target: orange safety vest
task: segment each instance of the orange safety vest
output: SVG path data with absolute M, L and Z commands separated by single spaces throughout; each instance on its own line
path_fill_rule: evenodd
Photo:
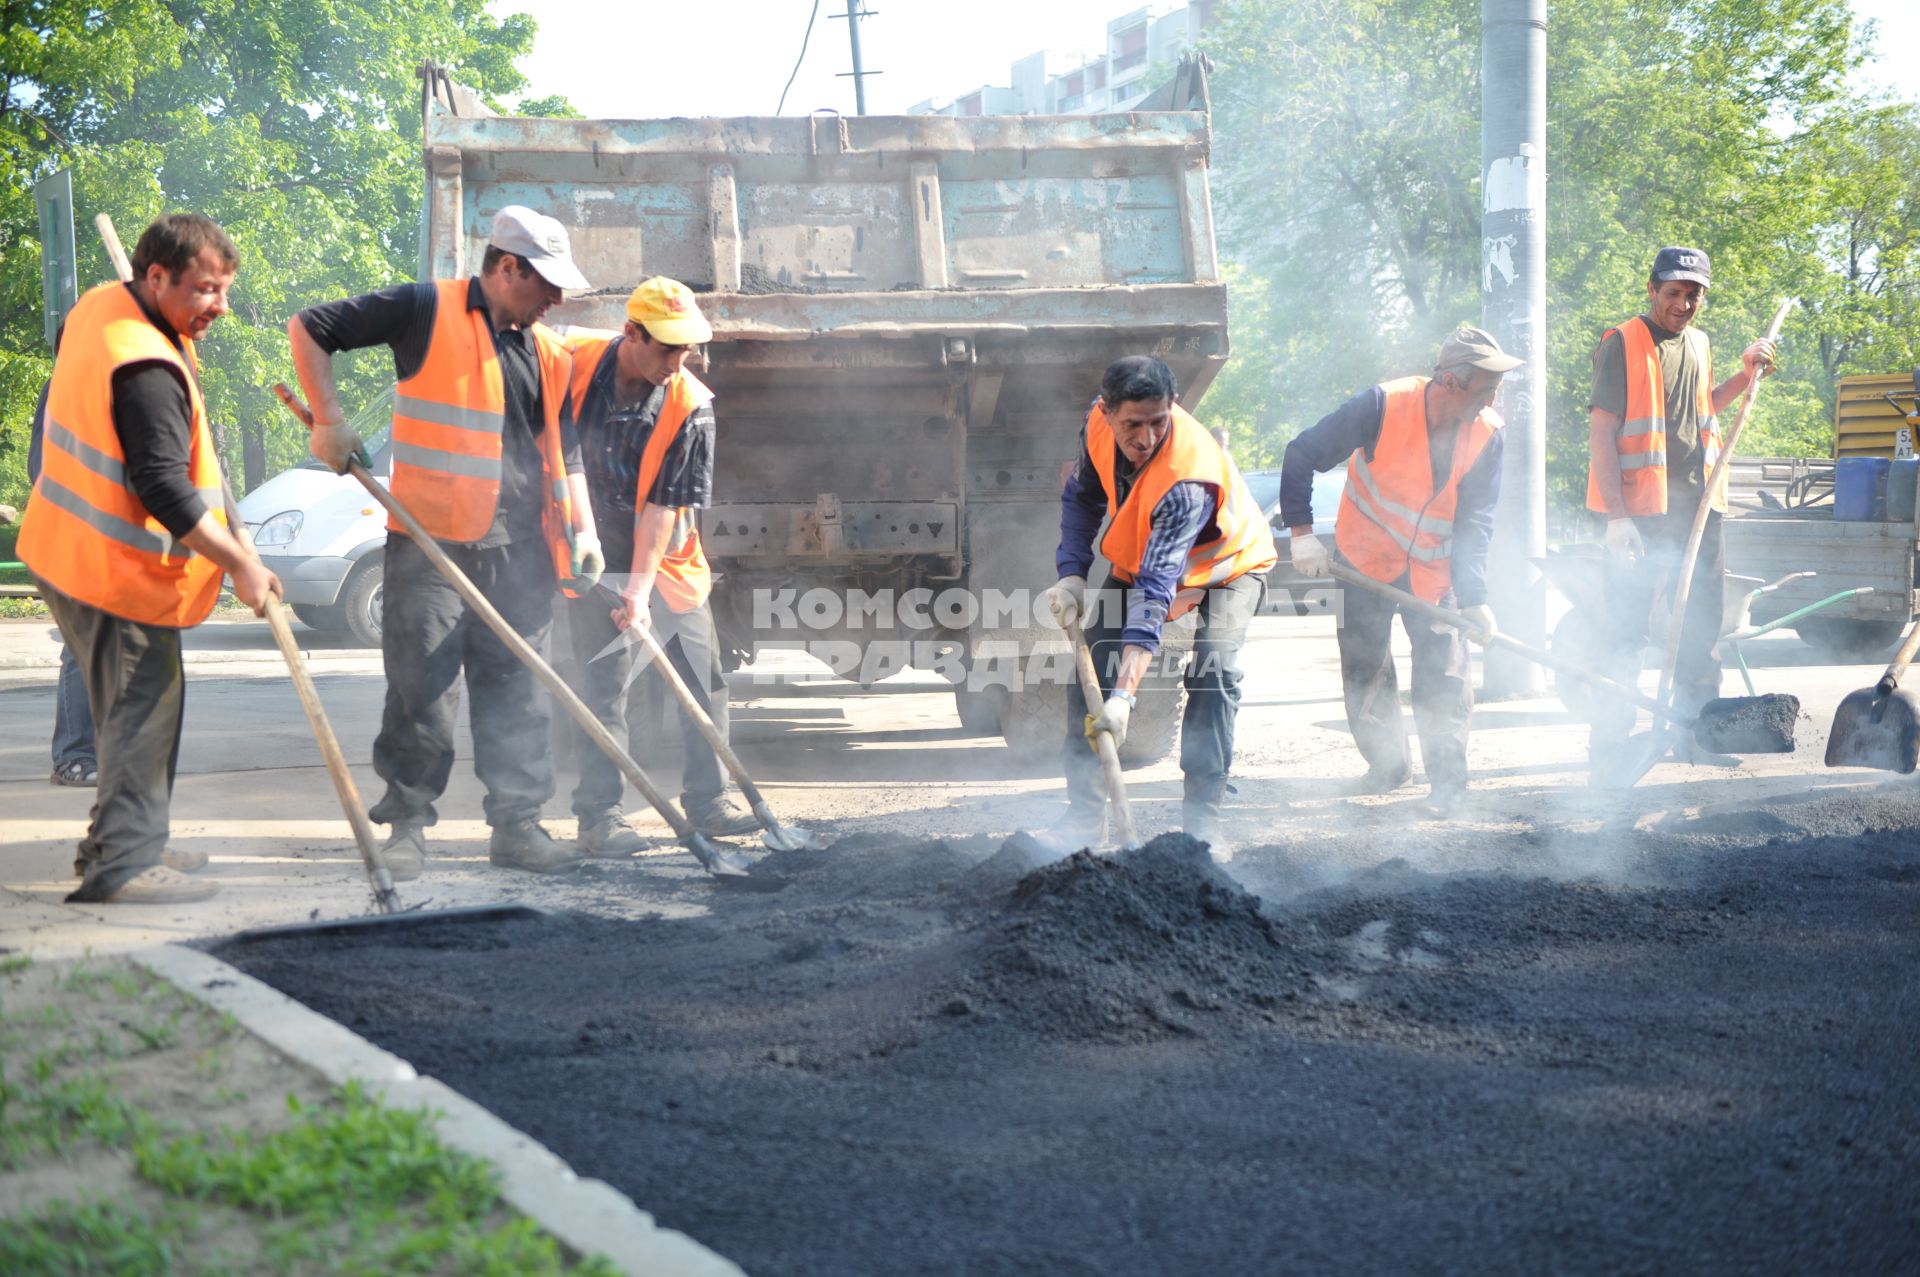
M 679 506 L 656 576 L 655 587 L 670 610 L 681 615 L 694 611 L 708 600 L 712 586 L 712 573 L 703 551 L 694 509 Z M 643 510 L 672 442 L 696 410 L 714 400 L 713 392 L 684 368 L 666 384 L 666 397 L 640 460 L 634 507 Z M 567 345 L 574 358 L 572 389 L 577 424 L 584 431 L 578 417 L 586 402 L 587 391 L 602 359 L 612 347 L 612 339 L 604 337 L 568 337 Z
M 1450 590 L 1454 519 L 1459 485 L 1504 423 L 1491 408 L 1458 428 L 1448 480 L 1435 492 L 1424 393 L 1430 379 L 1419 375 L 1381 383 L 1386 398 L 1381 431 L 1369 462 L 1364 448 L 1352 453 L 1336 525 L 1336 546 L 1359 572 L 1389 584 L 1408 574 L 1414 595 L 1436 604 Z
M 161 361 L 179 368 L 187 387 L 191 417 L 188 477 L 218 521 L 227 523 L 222 477 L 197 380 L 197 360 L 193 340 L 182 337 L 180 350 L 152 323 L 127 285 L 112 283 L 91 288 L 70 311 L 47 399 L 43 468 L 34 486 L 17 545 L 20 558 L 43 580 L 72 598 L 129 621 L 181 629 L 205 621 L 217 600 L 224 571 L 216 563 L 180 545 L 147 511 L 127 483 L 126 462 L 112 418 L 112 377 L 115 369 L 134 362 Z
M 1626 412 L 1615 441 L 1625 513 L 1638 517 L 1663 515 L 1669 509 L 1664 377 L 1656 343 L 1644 318 L 1637 317 L 1607 331 L 1603 338 L 1617 332 L 1623 337 L 1627 386 Z M 1703 481 L 1717 461 L 1720 447 L 1717 419 L 1712 402 L 1712 375 L 1710 347 L 1704 335 L 1691 328 L 1685 330 L 1701 363 L 1697 415 L 1703 456 Z M 1608 512 L 1591 467 L 1587 505 L 1594 512 Z M 1727 475 L 1711 496 L 1711 509 L 1726 512 Z
M 1181 588 L 1212 588 L 1252 572 L 1266 571 L 1278 561 L 1271 529 L 1236 466 L 1205 427 L 1175 404 L 1169 433 L 1132 485 L 1124 502 L 1116 502 L 1115 462 L 1116 438 L 1099 399 L 1094 400 L 1086 425 L 1087 450 L 1107 497 L 1110 522 L 1100 550 L 1111 563 L 1117 579 L 1127 583 L 1137 577 L 1149 538 L 1153 511 L 1177 482 L 1201 482 L 1215 490 L 1217 506 L 1212 529 L 1205 529 L 1189 553 L 1180 582 Z
M 392 493 L 434 538 L 455 542 L 476 542 L 488 532 L 496 515 L 501 484 L 505 409 L 504 381 L 486 310 L 467 308 L 470 280 L 438 280 L 435 319 L 426 357 L 414 375 L 398 383 L 392 422 Z M 570 381 L 571 360 L 559 336 L 538 322 L 531 327 L 540 368 L 543 416 L 540 444 L 548 494 L 542 513 L 543 529 L 560 581 L 571 578 L 571 508 L 561 446 L 560 417 Z M 388 529 L 404 531 L 392 518 Z

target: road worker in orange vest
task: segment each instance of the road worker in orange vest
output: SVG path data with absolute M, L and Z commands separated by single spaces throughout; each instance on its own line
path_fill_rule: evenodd
M 1610 562 L 1607 613 L 1582 640 L 1613 676 L 1630 685 L 1637 682 L 1643 646 L 1664 636 L 1683 550 L 1720 447 L 1719 414 L 1773 365 L 1774 344 L 1762 337 L 1742 351 L 1740 371 L 1715 386 L 1710 344 L 1706 334 L 1694 326 L 1710 285 L 1709 256 L 1698 248 L 1670 247 L 1658 251 L 1647 284 L 1647 312 L 1606 331 L 1594 354 L 1590 411 L 1588 508 L 1605 521 L 1604 542 Z M 1725 480 L 1710 496 L 1710 509 L 1694 573 L 1673 686 L 1677 707 L 1691 714 L 1719 694 L 1721 667 L 1716 650 L 1723 610 L 1725 559 L 1721 520 L 1727 504 Z M 1590 744 L 1594 783 L 1603 785 L 1636 779 L 1640 769 L 1626 743 L 1635 717 L 1631 707 L 1597 700 Z M 1738 760 L 1701 750 L 1688 733 L 1676 733 L 1672 750 L 1680 760 L 1731 767 Z
M 1468 616 L 1483 644 L 1497 629 L 1487 601 L 1487 557 L 1501 476 L 1503 422 L 1493 410 L 1505 373 L 1522 365 L 1481 328 L 1461 327 L 1441 345 L 1433 375 L 1400 378 L 1363 390 L 1289 443 L 1283 458 L 1281 501 L 1295 568 L 1309 578 L 1329 575 L 1330 550 L 1312 533 L 1311 476 L 1346 463 L 1346 481 L 1337 517 L 1334 549 L 1358 572 Z M 1412 772 L 1390 640 L 1397 604 L 1361 590 L 1343 590 L 1337 634 L 1348 723 L 1368 768 L 1361 791 L 1386 794 L 1409 782 Z M 1464 798 L 1468 784 L 1467 743 L 1473 702 L 1470 657 L 1461 631 L 1412 614 L 1400 613 L 1411 647 L 1414 718 L 1430 790 L 1426 805 L 1434 815 L 1450 815 Z
M 288 323 L 293 359 L 316 421 L 310 444 L 314 456 L 340 471 L 361 444 L 345 422 L 330 363 L 334 353 L 379 344 L 392 349 L 397 383 L 390 442 L 391 490 L 509 623 L 537 649 L 545 649 L 552 626 L 556 586 L 582 594 L 598 580 L 604 563 L 585 486 L 569 401 L 572 359 L 558 336 L 538 321 L 567 291 L 587 289 L 560 223 L 523 206 L 507 206 L 495 217 L 478 276 L 405 285 L 306 309 Z M 384 852 L 396 880 L 417 877 L 425 866 L 425 838 L 454 762 L 454 730 L 462 672 L 468 690 L 476 772 L 485 787 L 492 864 L 537 873 L 571 872 L 582 857 L 550 836 L 537 819 L 555 787 L 546 697 L 528 670 L 471 610 L 407 535 L 390 522 L 384 564 L 381 637 L 389 687 L 373 762 L 388 788 L 369 815 L 392 827 Z
M 217 888 L 186 876 L 207 864 L 204 853 L 168 850 L 169 810 L 185 700 L 180 632 L 208 618 L 227 574 L 239 599 L 262 615 L 267 594 L 280 594 L 280 581 L 229 528 L 222 475 L 198 381 L 196 344 L 226 312 L 240 256 L 224 229 L 201 215 L 164 215 L 147 228 L 134 248 L 132 282 L 101 285 L 82 295 L 67 318 L 47 400 L 42 461 L 17 545 L 83 674 L 96 726 L 97 796 L 75 867 L 83 882 L 67 899 L 74 902 L 173 903 L 208 898 Z
M 696 510 L 712 504 L 716 429 L 712 393 L 684 364 L 713 335 L 688 286 L 662 276 L 643 281 L 628 298 L 624 329 L 618 336 L 568 336 L 574 359 L 573 404 L 596 524 L 607 538 L 610 595 L 606 590 L 568 602 L 568 627 L 575 657 L 576 691 L 617 739 L 626 739 L 626 691 L 644 662 L 634 639 L 622 635 L 636 625 L 650 628 L 674 668 L 724 737 L 729 728 L 727 690 L 709 597 L 713 579 L 701 545 Z M 618 859 L 645 845 L 622 815 L 623 775 L 579 734 L 580 777 L 573 796 L 583 853 Z M 729 801 L 720 760 L 693 722 L 683 716 L 683 810 L 699 832 L 723 837 L 757 830 L 756 817 Z
M 1238 657 L 1260 600 L 1265 575 L 1277 560 L 1270 526 L 1230 457 L 1207 430 L 1178 404 L 1172 369 L 1152 356 L 1128 356 L 1108 367 L 1082 430 L 1080 451 L 1063 487 L 1061 536 L 1056 555 L 1057 582 L 1046 594 L 1058 622 L 1082 621 L 1106 703 L 1089 708 L 1077 678 L 1069 678 L 1065 763 L 1070 809 L 1050 839 L 1065 850 L 1099 844 L 1105 835 L 1096 759 L 1087 744 L 1099 732 L 1125 747 L 1137 699 L 1142 713 L 1171 715 L 1175 694 L 1170 685 L 1143 688 L 1169 621 L 1194 610 L 1198 626 L 1184 663 L 1185 709 L 1180 731 L 1180 756 L 1184 779 L 1182 829 L 1213 846 L 1216 856 L 1229 855 L 1220 826 L 1242 678 Z M 1105 589 L 1089 596 L 1087 582 L 1101 521 L 1109 521 L 1098 551 L 1111 563 Z M 1161 660 L 1169 676 L 1181 667 Z

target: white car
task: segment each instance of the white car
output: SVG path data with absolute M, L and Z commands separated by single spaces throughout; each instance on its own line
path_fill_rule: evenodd
M 279 575 L 287 601 L 300 621 L 317 630 L 348 632 L 363 645 L 380 646 L 383 565 L 387 534 L 385 513 L 354 477 L 336 474 L 318 461 L 308 461 L 272 477 L 237 503 L 265 565 Z M 390 474 L 389 429 L 383 429 L 367 441 L 375 475 L 384 485 Z

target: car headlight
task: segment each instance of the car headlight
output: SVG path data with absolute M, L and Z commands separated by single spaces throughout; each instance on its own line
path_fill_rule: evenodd
M 254 536 L 256 545 L 263 547 L 291 545 L 298 535 L 303 523 L 303 513 L 299 511 L 286 511 L 273 516 L 260 525 Z

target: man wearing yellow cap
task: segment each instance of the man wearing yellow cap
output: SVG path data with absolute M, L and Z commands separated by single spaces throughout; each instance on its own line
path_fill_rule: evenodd
M 672 279 L 653 277 L 637 286 L 626 305 L 627 322 L 619 336 L 575 336 L 567 342 L 573 355 L 572 402 L 596 525 L 605 529 L 609 584 L 618 583 L 619 603 L 612 605 L 604 593 L 568 603 L 581 697 L 617 739 L 625 739 L 625 690 L 633 677 L 635 644 L 620 637 L 634 625 L 650 627 L 676 671 L 724 735 L 728 728 L 727 695 L 709 598 L 712 578 L 701 546 L 695 511 L 712 503 L 715 436 L 712 392 L 683 367 L 690 352 L 713 335 L 689 287 Z M 580 743 L 580 779 L 573 796 L 583 853 L 598 857 L 628 856 L 643 845 L 620 812 L 624 781 L 619 771 L 583 738 Z M 712 836 L 746 833 L 758 822 L 727 799 L 720 761 L 692 721 L 684 721 L 683 808 L 697 829 Z
M 309 308 L 288 323 L 293 360 L 315 418 L 310 451 L 337 471 L 345 471 L 360 442 L 345 422 L 330 363 L 333 353 L 379 345 L 391 349 L 396 375 L 389 488 L 518 633 L 542 649 L 552 628 L 555 587 L 585 594 L 603 568 L 568 405 L 572 361 L 557 335 L 538 321 L 568 291 L 589 287 L 571 259 L 567 233 L 555 219 L 514 204 L 497 214 L 477 277 L 409 284 Z M 485 787 L 491 864 L 530 872 L 559 874 L 579 867 L 580 855 L 552 839 L 537 819 L 555 787 L 546 701 L 528 670 L 466 604 L 403 530 L 390 523 L 384 561 L 382 644 L 388 689 L 372 760 L 387 789 L 369 816 L 392 827 L 384 858 L 396 879 L 416 878 L 424 869 L 426 829 L 450 777 L 462 674 L 469 692 L 475 771 Z

